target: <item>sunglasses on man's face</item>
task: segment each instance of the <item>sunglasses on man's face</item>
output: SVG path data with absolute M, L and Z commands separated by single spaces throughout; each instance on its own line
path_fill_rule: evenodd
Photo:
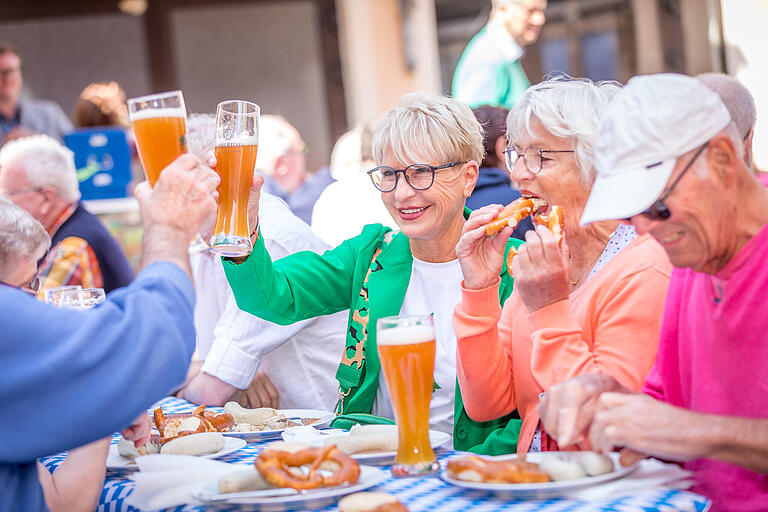
M 651 220 L 665 220 L 671 217 L 671 212 L 664 202 L 670 195 L 673 191 L 678 183 L 685 174 L 692 166 L 696 159 L 707 146 L 709 142 L 708 142 L 700 146 L 692 158 L 667 190 L 647 209 L 636 215 L 641 215 Z M 631 222 L 631 218 L 627 218 L 626 221 Z

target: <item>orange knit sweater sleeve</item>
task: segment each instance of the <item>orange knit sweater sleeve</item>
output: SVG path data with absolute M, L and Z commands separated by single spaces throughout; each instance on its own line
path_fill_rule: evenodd
M 499 280 L 495 285 L 479 290 L 468 290 L 462 286 L 462 301 L 455 307 L 454 318 L 454 327 L 457 339 L 457 374 L 465 408 L 470 417 L 477 421 L 489 421 L 513 411 L 516 407 L 514 389 L 514 379 L 511 362 L 510 347 L 502 341 L 510 338 L 511 322 L 499 323 L 502 311 L 499 301 Z
M 576 376 L 591 373 L 600 373 L 612 376 L 625 387 L 639 391 L 655 359 L 665 296 L 670 274 L 665 268 L 649 265 L 611 282 L 604 278 L 617 276 L 610 273 L 602 276 L 598 273 L 592 278 L 603 282 L 589 283 L 598 290 L 586 304 L 581 323 L 575 316 L 570 299 L 560 301 L 528 314 L 533 346 L 531 368 L 534 378 L 543 389 Z M 587 328 L 591 331 L 588 337 L 584 334 Z

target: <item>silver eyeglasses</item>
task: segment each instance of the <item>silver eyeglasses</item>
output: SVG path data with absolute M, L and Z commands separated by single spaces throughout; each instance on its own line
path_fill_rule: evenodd
M 512 172 L 518 159 L 522 157 L 528 171 L 535 175 L 541 171 L 545 153 L 573 153 L 575 150 L 544 150 L 536 146 L 530 146 L 521 151 L 512 146 L 504 151 L 508 170 Z

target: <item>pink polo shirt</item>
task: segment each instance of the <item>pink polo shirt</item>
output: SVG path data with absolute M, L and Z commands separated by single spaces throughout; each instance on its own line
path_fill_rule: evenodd
M 695 272 L 689 269 L 674 269 L 669 283 L 656 362 L 646 380 L 644 392 L 671 404 L 704 413 L 755 418 L 768 418 L 768 259 L 768 224 L 762 228 L 720 272 L 714 275 Z M 697 485 L 694 490 L 714 500 L 714 510 L 743 511 L 768 511 L 768 477 L 729 463 L 708 459 L 686 462 L 685 467 L 697 473 Z

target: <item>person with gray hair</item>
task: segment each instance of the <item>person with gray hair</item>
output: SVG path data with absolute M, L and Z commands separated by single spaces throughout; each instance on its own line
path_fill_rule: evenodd
M 757 113 L 753 97 L 747 88 L 738 80 L 728 75 L 721 73 L 704 73 L 696 76 L 698 80 L 719 95 L 721 100 L 726 107 L 737 130 L 742 139 L 744 147 L 744 161 L 749 168 L 753 168 L 753 155 L 752 146 Z
M 87 211 L 80 201 L 80 195 L 72 152 L 54 139 L 45 135 L 34 135 L 13 141 L 0 148 L 0 195 L 6 197 L 28 212 L 41 223 L 52 238 L 51 249 L 41 264 L 39 274 L 41 284 L 40 298 L 45 289 L 66 285 L 80 285 L 86 288 L 104 288 L 107 293 L 126 285 L 133 279 L 133 272 L 121 248 L 96 217 Z
M 697 79 L 676 73 L 633 77 L 608 108 L 596 134 L 597 177 L 580 221 L 585 224 L 625 218 L 642 234 L 654 236 L 666 251 L 673 266 L 658 341 L 658 355 L 640 393 L 629 388 L 612 376 L 595 374 L 576 377 L 551 388 L 538 407 L 545 430 L 564 447 L 589 441 L 594 450 L 607 452 L 617 448 L 625 449 L 624 459 L 629 463 L 631 453 L 680 462 L 693 473 L 693 490 L 713 500 L 712 510 L 745 511 L 768 510 L 768 396 L 765 383 L 765 362 L 768 358 L 768 302 L 764 299 L 768 283 L 768 191 L 744 163 L 743 131 L 738 129 L 719 96 Z M 636 310 L 653 305 L 647 301 Z
M 18 286 L 30 293 L 37 294 L 39 286 L 39 279 L 37 279 L 37 262 L 43 257 L 50 247 L 50 238 L 40 223 L 33 218 L 25 211 L 8 200 L 0 197 L 0 281 L 13 286 Z
M 366 225 L 360 234 L 321 255 L 304 251 L 273 261 L 266 250 L 258 209 L 261 179 L 255 179 L 249 210 L 249 224 L 257 228 L 252 236 L 253 252 L 246 258 L 224 259 L 224 268 L 239 308 L 269 321 L 288 324 L 304 319 L 349 309 L 344 352 L 336 373 L 339 394 L 334 425 L 342 428 L 370 421 L 370 413 L 391 420 L 395 416 L 386 388 L 380 385 L 382 377 L 376 346 L 376 321 L 385 316 L 434 313 L 437 345 L 434 378 L 437 385 L 430 401 L 430 423 L 433 428 L 453 434 L 454 448 L 494 454 L 507 453 L 516 447 L 520 421 L 510 415 L 487 422 L 475 422 L 466 415 L 456 385 L 456 347 L 451 312 L 460 298 L 461 273 L 454 249 L 469 211 L 464 206 L 477 181 L 479 164 L 484 156 L 482 129 L 468 106 L 454 99 L 417 93 L 404 96 L 377 127 L 373 137 L 373 158 L 376 166 L 367 172 L 382 201 L 400 230 L 396 232 L 380 224 Z M 501 299 L 509 295 L 512 283 L 511 277 L 503 271 Z
M 487 24 L 467 45 L 457 65 L 453 76 L 452 93 L 455 98 L 474 108 L 483 105 L 507 108 L 511 108 L 530 83 L 520 61 L 525 47 L 536 42 L 546 18 L 547 0 L 492 0 L 489 20 Z
M 499 270 L 505 267 L 504 244 L 513 231 L 509 225 L 491 239 L 484 226 L 500 214 L 502 206 L 493 205 L 474 211 L 465 225 L 456 251 L 464 277 L 462 301 L 455 310 L 454 321 L 458 343 L 459 380 L 467 411 L 476 420 L 487 420 L 517 409 L 523 421 L 517 453 L 558 449 L 551 439 L 541 435 L 536 408 L 540 395 L 567 377 L 594 372 L 614 376 L 630 389 L 639 390 L 654 360 L 670 266 L 662 247 L 648 235 L 638 237 L 632 228 L 612 220 L 581 228 L 579 221 L 595 177 L 594 140 L 599 121 L 621 86 L 613 82 L 594 83 L 587 79 L 554 78 L 529 88 L 507 117 L 507 166 L 522 195 L 543 203 L 536 214 L 551 215 L 554 205 L 562 208 L 564 237 L 561 242 L 545 225 L 526 233 L 526 241 L 510 265 L 516 287 L 501 310 L 491 299 L 499 295 Z

